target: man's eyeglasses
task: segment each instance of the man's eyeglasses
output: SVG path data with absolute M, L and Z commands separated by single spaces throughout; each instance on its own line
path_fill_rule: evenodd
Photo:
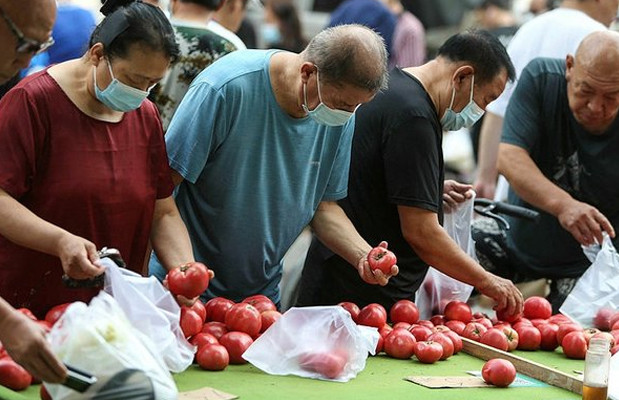
M 16 52 L 22 54 L 38 54 L 46 50 L 54 44 L 54 40 L 52 36 L 44 42 L 25 37 L 25 36 L 21 31 L 15 24 L 7 15 L 1 7 L 0 9 L 0 15 L 6 22 L 8 26 L 14 35 L 17 39 Z

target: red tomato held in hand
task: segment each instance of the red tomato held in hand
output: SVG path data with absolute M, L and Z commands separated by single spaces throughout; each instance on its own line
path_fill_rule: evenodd
M 458 301 L 450 301 L 446 306 L 444 311 L 444 315 L 447 320 L 454 320 L 461 321 L 467 323 L 471 322 L 472 318 L 472 311 L 470 307 L 466 302 Z
M 360 309 L 357 304 L 356 304 L 352 302 L 340 302 L 338 305 L 342 307 L 349 312 L 354 322 L 357 323 L 358 316 L 360 312 Z
M 60 318 L 64 313 L 69 305 L 73 304 L 71 303 L 66 303 L 58 305 L 57 305 L 51 308 L 46 314 L 44 320 L 46 321 L 53 326 Z
M 411 358 L 414 352 L 416 340 L 412 333 L 405 329 L 399 328 L 393 330 L 384 340 L 383 348 L 386 354 L 394 358 L 403 359 Z
M 196 357 L 196 361 L 200 367 L 205 370 L 216 371 L 224 370 L 228 366 L 230 361 L 228 352 L 225 347 L 219 344 L 206 344 L 198 350 Z
M 238 331 L 247 333 L 253 338 L 257 337 L 260 332 L 262 324 L 262 319 L 259 311 L 249 303 L 238 303 L 231 307 L 227 314 L 226 313 L 225 324 L 229 331 Z
M 482 368 L 482 378 L 488 383 L 498 387 L 507 387 L 516 379 L 516 370 L 514 366 L 510 361 L 502 359 L 492 359 L 487 361 Z
M 524 317 L 531 320 L 534 319 L 549 319 L 552 315 L 552 307 L 549 301 L 542 297 L 538 296 L 533 296 L 528 298 L 524 302 Z
M 418 360 L 422 363 L 428 364 L 432 364 L 441 359 L 443 352 L 443 348 L 441 344 L 431 341 L 421 341 L 416 343 L 415 350 L 414 354 Z
M 385 308 L 381 305 L 377 303 L 371 303 L 361 309 L 358 318 L 358 324 L 366 326 L 370 326 L 380 328 L 386 324 L 387 318 L 387 314 Z
M 0 359 L 0 385 L 16 391 L 20 391 L 29 387 L 32 382 L 32 376 L 22 367 L 13 360 L 8 358 Z
M 176 296 L 181 295 L 189 299 L 192 299 L 202 294 L 208 287 L 210 278 L 207 267 L 203 264 L 199 262 L 191 262 L 175 268 L 168 272 L 167 277 L 167 282 L 170 292 Z
M 392 323 L 405 322 L 409 324 L 416 323 L 419 319 L 419 311 L 415 303 L 407 299 L 403 299 L 398 301 L 391 307 L 390 312 L 390 319 Z
M 509 346 L 507 338 L 503 331 L 493 328 L 486 331 L 481 337 L 480 342 L 487 345 L 498 349 L 506 352 L 509 348 Z
M 371 269 L 374 270 L 379 269 L 385 274 L 390 274 L 392 266 L 393 266 L 397 263 L 397 259 L 394 253 L 387 249 L 381 246 L 377 246 L 368 253 L 367 260 Z
M 229 359 L 231 364 L 244 364 L 248 362 L 242 358 L 242 355 L 253 342 L 253 339 L 247 333 L 236 331 L 232 331 L 223 335 L 219 340 L 221 345 L 225 347 L 229 355 Z
M 341 376 L 348 361 L 347 358 L 343 352 L 334 352 L 330 353 L 324 352 L 318 353 L 308 353 L 302 354 L 299 358 L 299 367 L 308 371 L 316 372 L 329 379 L 336 379 Z

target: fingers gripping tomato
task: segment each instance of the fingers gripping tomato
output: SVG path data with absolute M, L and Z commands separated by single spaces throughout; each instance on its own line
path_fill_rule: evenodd
M 208 269 L 204 264 L 197 262 L 191 262 L 175 268 L 168 272 L 167 277 L 168 286 L 171 292 L 175 295 L 181 295 L 187 298 L 191 299 L 196 297 L 203 293 L 208 287 L 210 278 L 209 277 Z
M 393 266 L 397 263 L 397 259 L 394 253 L 381 246 L 377 246 L 368 253 L 367 260 L 371 269 L 374 270 L 379 269 L 385 274 L 390 274 L 392 266 Z

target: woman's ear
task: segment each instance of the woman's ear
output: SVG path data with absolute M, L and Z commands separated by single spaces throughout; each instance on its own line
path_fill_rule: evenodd
M 86 56 L 88 60 L 92 65 L 97 66 L 98 66 L 99 62 L 105 57 L 103 49 L 103 44 L 99 42 L 95 44 L 87 51 Z

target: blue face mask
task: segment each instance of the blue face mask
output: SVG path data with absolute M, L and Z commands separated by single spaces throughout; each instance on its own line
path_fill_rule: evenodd
M 146 98 L 154 85 L 147 90 L 149 91 L 143 91 L 125 84 L 115 78 L 109 61 L 106 61 L 112 80 L 110 84 L 104 90 L 100 90 L 97 85 L 96 78 L 96 68 L 93 69 L 94 85 L 96 98 L 109 108 L 116 111 L 125 112 L 131 111 L 139 108 L 142 103 Z
M 350 119 L 353 113 L 348 111 L 330 108 L 323 103 L 321 96 L 319 79 L 317 71 L 317 82 L 318 94 L 320 102 L 314 110 L 309 110 L 307 103 L 306 82 L 303 87 L 304 93 L 304 103 L 302 106 L 304 111 L 313 119 L 320 124 L 328 126 L 342 126 Z
M 468 104 L 458 113 L 457 113 L 452 109 L 455 98 L 455 86 L 453 89 L 451 101 L 449 108 L 445 112 L 440 121 L 442 128 L 446 131 L 455 131 L 464 127 L 469 128 L 484 115 L 484 110 L 477 105 L 473 99 L 474 75 L 473 75 L 471 83 L 470 100 Z
M 280 43 L 282 38 L 279 29 L 276 24 L 272 24 L 264 23 L 261 28 L 261 36 L 264 43 L 268 45 L 276 44 Z

